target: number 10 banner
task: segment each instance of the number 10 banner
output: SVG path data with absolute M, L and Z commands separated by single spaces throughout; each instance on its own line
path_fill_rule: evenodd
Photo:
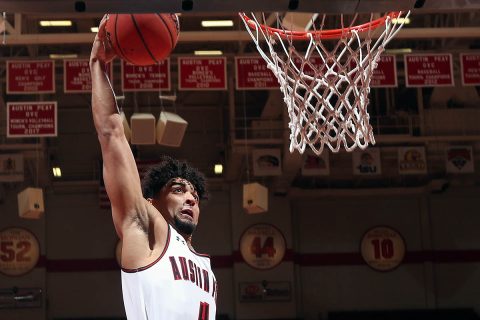
M 400 265 L 404 258 L 406 249 L 405 246 L 405 242 L 402 236 L 397 231 L 390 227 L 386 226 L 377 226 L 367 231 L 362 238 L 361 243 L 361 254 L 364 261 L 373 269 L 379 271 L 391 271 Z

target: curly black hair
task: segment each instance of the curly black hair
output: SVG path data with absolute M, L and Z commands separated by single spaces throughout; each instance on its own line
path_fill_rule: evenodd
M 174 159 L 168 156 L 163 156 L 158 164 L 152 166 L 146 171 L 142 179 L 142 190 L 144 198 L 154 198 L 158 193 L 171 179 L 179 177 L 192 183 L 200 199 L 207 199 L 207 190 L 206 181 L 204 175 L 195 168 L 189 165 L 187 162 Z

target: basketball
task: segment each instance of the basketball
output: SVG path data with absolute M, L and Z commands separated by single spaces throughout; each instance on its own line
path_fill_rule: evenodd
M 149 14 L 109 14 L 106 24 L 105 29 L 110 40 L 112 47 L 120 58 L 134 65 L 143 66 L 156 64 L 167 57 L 175 47 L 178 39 L 179 29 L 179 22 L 176 14 L 165 14 L 151 13 Z

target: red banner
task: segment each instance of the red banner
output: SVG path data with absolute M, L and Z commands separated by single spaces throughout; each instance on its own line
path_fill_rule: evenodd
M 256 56 L 252 56 L 248 57 L 235 57 L 236 81 L 236 90 L 253 90 L 276 89 L 280 88 L 278 82 L 273 72 L 267 68 L 267 65 L 263 58 Z
M 63 72 L 64 78 L 64 93 L 90 93 L 92 88 L 89 61 L 88 59 L 65 59 L 64 62 L 64 68 Z M 106 66 L 111 82 L 113 83 L 111 63 L 108 63 Z
M 370 87 L 397 87 L 397 78 L 396 59 L 395 55 L 381 55 L 376 67 L 373 71 L 370 83 Z M 349 66 L 353 69 L 356 65 L 356 60 L 352 59 Z M 356 75 L 356 71 L 352 76 L 353 79 Z M 365 68 L 370 66 L 364 65 Z
M 310 57 L 308 62 L 316 69 L 313 69 L 310 65 L 310 64 L 305 63 L 302 70 L 302 65 L 303 60 L 300 58 L 296 57 L 292 58 L 296 68 L 297 68 L 303 72 L 303 74 L 313 77 L 315 76 L 315 71 L 320 71 L 321 69 L 322 73 L 324 73 L 329 70 L 327 68 L 320 57 L 319 57 L 314 56 Z M 338 70 L 338 66 L 334 65 L 334 71 Z
M 374 70 L 370 85 L 372 87 L 397 87 L 397 76 L 396 59 L 395 55 L 382 55 L 379 60 L 377 68 Z
M 171 89 L 170 80 L 170 59 L 166 59 L 159 62 L 158 64 L 149 66 L 136 66 L 128 63 L 122 60 L 121 68 L 122 78 L 122 91 L 148 91 L 169 90 Z
M 454 85 L 452 58 L 452 54 L 410 54 L 405 56 L 406 86 L 409 87 L 427 87 L 450 86 Z
M 226 71 L 226 57 L 209 58 L 189 57 L 178 57 L 178 75 L 179 90 L 227 90 Z
M 462 78 L 462 84 L 465 86 L 480 86 L 480 53 L 464 53 L 460 55 L 461 66 Z
M 7 103 L 7 137 L 42 137 L 57 136 L 57 102 L 48 101 L 50 102 L 11 102 Z
M 55 93 L 55 72 L 54 74 L 55 64 L 53 60 L 42 60 L 40 61 L 7 61 L 7 94 L 28 94 L 51 93 Z

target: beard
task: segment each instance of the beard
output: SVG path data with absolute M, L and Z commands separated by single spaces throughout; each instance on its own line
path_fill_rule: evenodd
M 196 224 L 190 221 L 186 221 L 182 220 L 177 216 L 174 216 L 174 224 L 177 231 L 186 235 L 192 235 L 196 228 Z

